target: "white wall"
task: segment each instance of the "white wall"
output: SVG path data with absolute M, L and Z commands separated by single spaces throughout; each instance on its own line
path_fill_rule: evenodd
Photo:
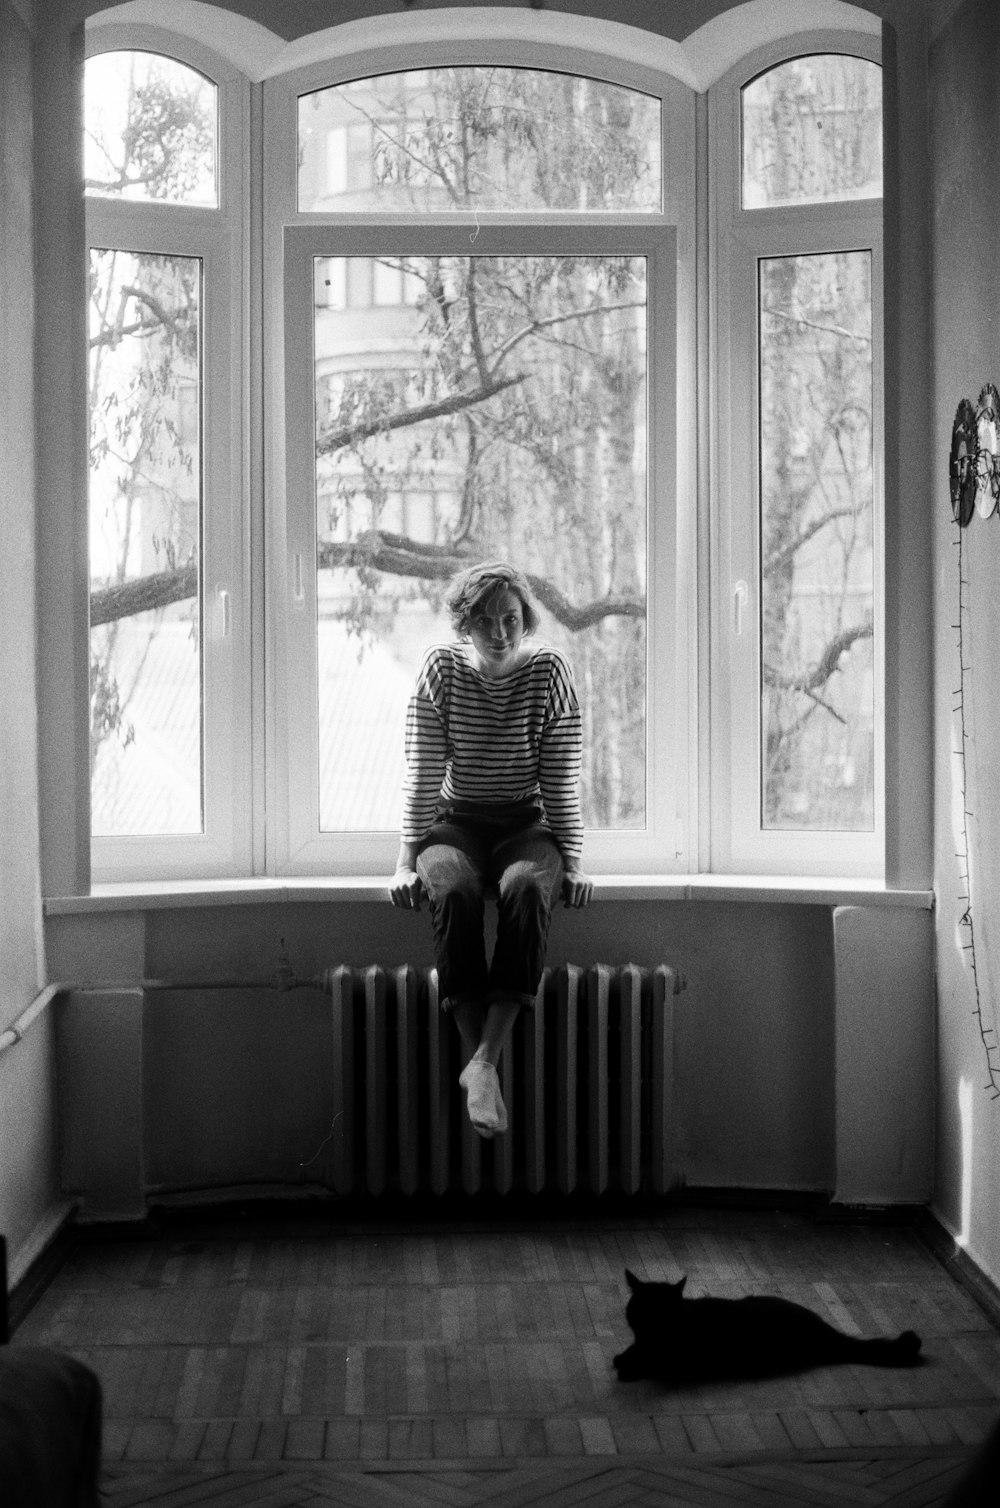
M 678 1172 L 687 1185 L 827 1191 L 850 1203 L 918 1203 L 930 1195 L 931 1002 L 929 997 L 931 926 L 928 911 L 701 898 L 693 900 L 601 900 L 585 913 L 556 909 L 549 944 L 550 962 L 673 964 L 690 982 L 675 1004 L 674 1079 Z M 337 964 L 430 964 L 431 936 L 428 914 L 393 911 L 384 898 L 361 901 L 266 901 L 55 914 L 48 922 L 50 965 L 55 975 L 84 986 L 67 1001 L 59 1018 L 65 1184 L 94 1220 L 140 1216 L 149 1190 L 230 1189 L 255 1180 L 293 1190 L 330 1119 L 330 1007 L 320 993 L 229 989 L 142 993 L 140 981 L 268 981 L 274 977 L 283 938 L 296 976 L 311 979 Z
M 976 1016 L 977 998 L 968 927 L 960 924 L 966 908 L 961 814 L 967 806 L 971 859 L 971 903 L 980 1004 L 986 1028 L 998 1026 L 1000 964 L 1000 518 L 974 518 L 962 540 L 966 606 L 963 627 L 968 800 L 963 801 L 961 765 L 952 752 L 962 741 L 955 694 L 962 683 L 956 625 L 959 605 L 957 529 L 951 518 L 948 469 L 952 424 L 960 398 L 975 402 L 986 381 L 1000 385 L 1000 180 L 995 149 L 1000 131 L 1000 10 L 994 0 L 967 0 L 939 7 L 941 26 L 930 50 L 933 167 L 934 365 L 935 678 L 938 1085 L 935 1213 L 994 1282 L 1000 1282 L 1000 1101 L 988 1087 L 990 1060 L 1000 1090 L 1000 1050 L 987 1055 Z
M 846 1023 L 834 1020 L 836 977 L 830 908 L 718 904 L 700 906 L 626 902 L 604 905 L 585 918 L 559 918 L 555 956 L 680 962 L 696 983 L 680 1006 L 677 1049 L 685 1175 L 691 1183 L 793 1188 L 834 1187 L 839 1155 L 856 1155 L 837 1082 L 868 1050 L 864 1034 L 852 1049 Z M 87 853 L 80 813 L 86 809 L 86 643 L 76 630 L 85 619 L 84 524 L 83 300 L 73 291 L 82 239 L 80 199 L 72 190 L 80 137 L 67 104 L 78 79 L 80 40 L 64 24 L 95 5 L 37 0 L 38 241 L 39 392 L 46 402 L 38 476 L 39 530 L 55 580 L 72 586 L 43 603 L 37 649 L 24 624 L 33 624 L 31 538 L 30 384 L 5 373 L 0 401 L 13 406 L 22 451 L 0 475 L 26 480 L 12 507 L 26 525 L 27 567 L 4 564 L 4 611 L 14 613 L 0 687 L 27 707 L 9 762 L 26 785 L 3 819 L 17 851 L 11 934 L 25 979 L 37 929 L 38 857 L 32 709 L 36 657 L 46 669 L 40 702 L 46 891 L 61 896 L 87 890 Z M 386 907 L 302 906 L 286 910 L 254 907 L 221 921 L 217 907 L 165 913 L 138 928 L 120 919 L 57 919 L 51 924 L 48 978 L 107 978 L 118 949 L 122 978 L 272 966 L 275 934 L 286 936 L 302 969 L 342 959 L 347 937 L 358 962 L 429 957 L 425 916 L 416 941 Z M 133 1097 L 128 1144 L 118 1148 L 125 1175 L 141 1182 L 148 1153 L 166 1181 L 227 1176 L 209 1102 L 188 1124 L 188 1098 L 174 1091 L 242 1038 L 238 1051 L 253 1056 L 259 1049 L 209 1004 L 206 1015 L 177 1012 L 178 1037 L 165 1036 L 158 1022 L 138 1031 L 127 1000 L 111 1003 L 129 1031 L 111 1039 L 132 1055 L 122 1095 L 145 1083 L 151 1093 Z M 0 1155 L 0 1214 L 22 1247 L 53 1205 L 50 1023 L 44 1022 L 0 1063 Z M 3 42 L 3 121 L 19 167 L 8 173 L 27 214 L 26 35 L 8 0 L 0 0 Z M 913 479 L 926 363 L 919 340 L 898 359 L 906 393 L 897 459 L 905 507 L 923 507 L 927 468 Z M 3 286 L 20 294 L 4 317 L 23 321 L 31 306 L 31 280 L 22 231 L 3 240 Z M 916 1056 L 904 1015 L 900 1051 L 886 1067 L 912 1088 L 911 1115 L 925 1114 L 922 1044 Z M 909 0 L 883 0 L 869 9 L 896 19 L 905 44 L 911 105 L 922 35 Z M 286 1162 L 297 1156 L 294 1123 L 282 1124 L 280 1094 L 265 1104 Z M 920 821 L 894 868 L 924 883 Z M 252 1115 L 256 1061 L 246 1058 L 248 1073 L 236 1086 L 238 1107 Z M 912 253 L 923 228 L 904 225 L 908 287 L 920 284 Z M 25 1006 L 37 982 L 37 954 L 29 988 L 14 982 L 8 1016 Z M 76 1079 L 86 1114 L 100 1097 L 100 1084 Z M 919 592 L 906 606 L 911 626 L 922 610 Z M 982 1169 L 997 1152 L 987 1129 Z M 617 15 L 613 0 L 582 8 Z M 942 1155 L 942 1209 L 951 1198 Z M 852 1170 L 853 1188 L 863 1188 L 864 1167 Z M 945 1099 L 959 1085 L 944 1074 Z M 717 7 L 691 7 L 694 20 Z M 30 349 L 22 333 L 11 349 Z M 849 1093 L 865 1092 L 857 1074 Z
M 0 475 L 3 538 L 0 571 L 0 842 L 0 1033 L 10 1027 L 38 993 L 42 979 L 37 756 L 35 610 L 35 497 L 33 343 L 32 87 L 30 38 L 22 19 L 7 0 L 0 0 L 0 301 Z M 51 1020 L 44 1017 L 0 1057 L 0 1230 L 8 1239 L 15 1278 L 57 1201 Z

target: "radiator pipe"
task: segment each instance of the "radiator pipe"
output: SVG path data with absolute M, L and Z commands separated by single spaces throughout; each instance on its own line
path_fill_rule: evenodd
M 32 1002 L 11 1025 L 0 1034 L 0 1055 L 17 1044 L 22 1038 L 26 1031 L 57 995 L 63 992 L 69 987 L 62 983 L 55 983 L 47 986 L 38 994 Z
M 231 979 L 216 978 L 203 980 L 170 981 L 159 979 L 142 979 L 136 984 L 120 985 L 116 987 L 140 990 L 144 992 L 176 992 L 226 990 L 274 990 L 285 993 L 300 989 L 317 989 L 323 991 L 327 990 L 326 975 L 309 978 L 299 978 L 292 976 L 280 979 L 273 978 L 266 980 Z M 86 989 L 115 988 L 116 986 L 87 985 L 82 987 Z
M 251 990 L 274 989 L 282 993 L 305 988 L 327 991 L 329 970 L 318 976 L 303 978 L 297 977 L 291 967 L 284 939 L 282 937 L 278 963 L 270 979 L 261 981 L 238 979 L 218 979 L 178 982 L 155 979 L 143 979 L 138 987 L 144 991 L 206 991 L 222 989 L 242 989 Z
M 0 1055 L 20 1042 L 26 1031 L 56 997 L 73 989 L 82 991 L 205 992 L 223 989 L 242 990 L 274 990 L 282 994 L 301 989 L 313 989 L 327 994 L 331 990 L 333 970 L 328 969 L 315 976 L 300 978 L 293 973 L 282 941 L 282 950 L 274 974 L 267 980 L 229 979 L 210 979 L 178 981 L 147 978 L 137 981 L 117 981 L 95 982 L 77 986 L 64 982 L 56 982 L 45 987 L 19 1017 L 7 1029 L 0 1033 Z M 674 993 L 678 994 L 686 988 L 687 981 L 683 975 L 674 974 Z
M 275 973 L 268 980 L 218 979 L 176 982 L 159 979 L 143 979 L 139 981 L 99 981 L 76 986 L 64 981 L 47 985 L 9 1027 L 0 1032 L 0 1055 L 19 1043 L 28 1029 L 57 996 L 75 989 L 82 991 L 108 991 L 123 990 L 148 992 L 165 991 L 173 992 L 208 991 L 223 989 L 260 990 L 271 989 L 284 993 L 306 988 L 329 992 L 331 970 L 310 978 L 299 978 L 293 973 L 283 941 Z

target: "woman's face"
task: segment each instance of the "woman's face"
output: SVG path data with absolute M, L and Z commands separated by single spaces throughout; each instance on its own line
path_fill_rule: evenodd
M 523 661 L 524 618 L 522 601 L 519 596 L 507 587 L 474 605 L 470 615 L 468 629 L 475 664 L 482 674 L 493 680 L 507 675 Z

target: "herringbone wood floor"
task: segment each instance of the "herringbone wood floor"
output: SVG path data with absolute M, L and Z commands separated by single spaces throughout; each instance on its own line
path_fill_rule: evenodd
M 20 1328 L 15 1341 L 62 1346 L 93 1365 L 105 1394 L 105 1483 L 109 1508 L 241 1505 L 534 1504 L 784 1505 L 938 1505 L 1000 1410 L 1000 1340 L 981 1311 L 905 1226 L 828 1222 L 808 1214 L 668 1207 L 655 1216 L 511 1223 L 494 1217 L 461 1225 L 344 1223 L 331 1213 L 253 1211 L 167 1218 L 160 1233 L 129 1240 L 85 1239 Z M 913 1372 L 834 1367 L 782 1380 L 667 1391 L 652 1383 L 619 1384 L 609 1362 L 628 1339 L 624 1315 L 624 1267 L 648 1278 L 688 1276 L 690 1294 L 776 1293 L 809 1305 L 846 1330 L 870 1335 L 913 1327 L 923 1335 L 927 1364 Z

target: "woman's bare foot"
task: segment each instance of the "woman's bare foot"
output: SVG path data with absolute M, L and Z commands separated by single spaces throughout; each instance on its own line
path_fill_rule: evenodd
M 488 1139 L 507 1130 L 508 1123 L 506 1110 L 502 1099 L 497 1071 L 493 1064 L 486 1060 L 473 1057 L 459 1076 L 459 1082 L 467 1096 L 467 1109 L 472 1126 L 482 1138 Z

